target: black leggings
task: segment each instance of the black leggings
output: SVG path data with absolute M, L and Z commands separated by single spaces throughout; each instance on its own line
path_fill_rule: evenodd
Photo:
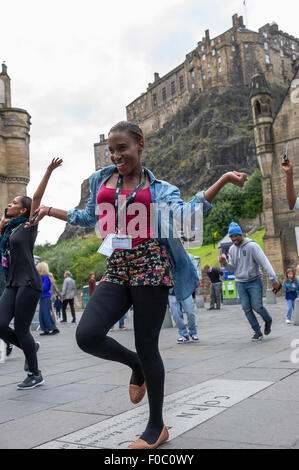
M 158 348 L 159 335 L 164 318 L 167 304 L 169 288 L 161 286 L 155 287 L 150 286 L 134 287 L 127 287 L 107 282 L 101 282 L 92 295 L 79 323 L 76 334 L 77 343 L 82 350 L 97 357 L 119 362 L 130 367 L 140 386 L 145 378 L 146 382 L 150 412 L 148 426 L 142 437 L 146 440 L 155 442 L 163 427 L 162 411 L 164 394 L 164 383 L 165 375 L 163 363 Z M 107 335 L 110 329 L 125 313 L 133 305 L 134 310 L 134 326 L 135 344 L 137 353 L 129 350 Z
M 28 361 L 29 371 L 35 374 L 38 374 L 38 367 L 36 351 L 36 344 L 30 332 L 30 327 L 38 302 L 40 296 L 40 292 L 30 287 L 10 287 L 5 289 L 0 299 L 0 338 L 7 342 L 12 344 L 22 349 L 27 360 Z M 14 317 L 14 329 L 10 328 L 9 324 Z

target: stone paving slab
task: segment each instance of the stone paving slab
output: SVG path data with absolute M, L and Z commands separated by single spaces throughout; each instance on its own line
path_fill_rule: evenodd
M 176 345 L 178 335 L 175 328 L 162 329 L 160 340 L 160 350 L 165 363 L 166 373 L 165 395 L 170 395 L 212 379 L 243 381 L 265 381 L 276 382 L 265 390 L 224 411 L 165 444 L 164 449 L 195 448 L 299 448 L 299 411 L 298 402 L 299 376 L 298 365 L 291 362 L 291 342 L 299 336 L 299 327 L 284 324 L 285 299 L 278 299 L 278 304 L 267 306 L 273 318 L 273 333 L 262 342 L 254 344 L 250 340 L 252 332 L 240 306 L 224 306 L 221 311 L 212 314 L 204 309 L 197 309 L 200 342 L 183 345 Z M 5 364 L 0 364 L 0 448 L 33 448 L 64 435 L 71 433 L 137 408 L 129 400 L 128 392 L 129 370 L 121 364 L 105 361 L 85 354 L 76 346 L 75 335 L 76 325 L 68 323 L 59 326 L 61 333 L 52 337 L 40 337 L 38 332 L 33 332 L 34 338 L 42 343 L 38 357 L 46 383 L 43 387 L 25 392 L 16 390 L 16 385 L 26 377 L 23 370 L 24 360 L 22 353 L 15 348 Z M 129 328 L 125 331 L 114 330 L 108 334 L 128 348 L 135 348 L 131 319 L 125 323 Z M 148 404 L 146 396 L 141 405 Z

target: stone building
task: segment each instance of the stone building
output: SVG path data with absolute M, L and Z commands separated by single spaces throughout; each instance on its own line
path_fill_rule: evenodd
M 243 17 L 236 14 L 232 17 L 232 28 L 212 40 L 208 29 L 205 33 L 205 37 L 199 42 L 194 50 L 187 54 L 184 62 L 161 78 L 157 72 L 154 76 L 154 82 L 148 85 L 147 91 L 140 96 L 127 106 L 127 120 L 140 124 L 145 134 L 160 128 L 180 110 L 184 105 L 188 104 L 194 93 L 200 93 L 214 87 L 241 85 L 249 87 L 252 76 L 257 66 L 264 74 L 269 85 L 287 89 L 294 74 L 294 66 L 296 59 L 299 55 L 299 39 L 281 31 L 276 23 L 267 24 L 260 28 L 257 32 L 248 30 L 243 23 Z M 110 163 L 107 140 L 102 133 L 99 142 L 94 145 L 95 166 L 96 170 Z
M 262 172 L 263 196 L 263 207 L 266 231 L 264 241 L 265 252 L 271 261 L 277 274 L 282 276 L 287 267 L 294 267 L 299 264 L 295 228 L 299 226 L 299 213 L 295 213 L 289 210 L 286 195 L 285 176 L 281 166 L 282 156 L 288 143 L 289 157 L 294 165 L 294 183 L 299 196 L 299 58 L 295 65 L 295 73 L 281 105 L 274 117 L 272 113 L 272 95 L 264 73 L 259 70 L 251 79 L 251 100 L 256 148 L 259 164 Z
M 158 129 L 167 121 L 183 106 L 188 103 L 193 93 L 199 93 L 212 87 L 218 86 L 249 85 L 251 77 L 257 64 L 264 73 L 268 82 L 286 88 L 293 74 L 293 65 L 299 54 L 299 39 L 280 31 L 276 23 L 267 24 L 260 28 L 258 32 L 252 31 L 246 28 L 243 22 L 243 17 L 236 14 L 232 17 L 233 24 L 232 28 L 212 40 L 209 30 L 205 31 L 205 36 L 197 45 L 195 49 L 187 54 L 184 62 L 164 76 L 160 78 L 159 74 L 155 73 L 154 82 L 149 84 L 146 92 L 142 94 L 127 106 L 127 120 L 137 122 L 146 134 Z
M 10 81 L 5 63 L 3 63 L 0 75 L 0 211 L 3 212 L 4 208 L 18 195 L 26 195 L 26 188 L 29 182 L 29 144 L 30 138 L 29 134 L 30 128 L 30 116 L 27 111 L 17 108 L 11 107 L 11 92 Z

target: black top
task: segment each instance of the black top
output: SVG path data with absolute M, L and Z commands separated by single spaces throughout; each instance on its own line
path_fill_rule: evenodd
M 41 277 L 37 271 L 34 263 L 33 250 L 37 234 L 37 225 L 25 229 L 23 222 L 10 237 L 9 241 L 10 259 L 9 258 L 8 274 L 6 283 L 6 287 L 12 287 L 29 286 L 41 292 L 42 292 L 42 284 Z
M 223 274 L 220 270 L 216 268 L 212 268 L 211 272 L 208 272 L 207 274 L 209 277 L 212 283 L 217 283 L 221 282 L 220 276 L 224 275 Z

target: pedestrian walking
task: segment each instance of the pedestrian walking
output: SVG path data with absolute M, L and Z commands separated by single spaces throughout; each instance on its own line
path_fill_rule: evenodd
M 42 293 L 40 297 L 39 317 L 40 327 L 43 332 L 39 334 L 42 336 L 50 334 L 54 335 L 59 333 L 59 331 L 55 324 L 55 320 L 51 311 L 51 290 L 52 286 L 49 274 L 49 268 L 48 264 L 44 262 L 41 262 L 37 264 L 36 268 L 41 277 L 42 281 Z
M 133 123 L 122 122 L 110 129 L 108 143 L 113 165 L 96 172 L 90 177 L 90 195 L 86 208 L 82 210 L 75 209 L 69 211 L 41 206 L 38 212 L 37 222 L 47 215 L 66 221 L 73 225 L 94 226 L 99 221 L 104 240 L 100 250 L 107 255 L 107 267 L 80 320 L 76 334 L 77 343 L 82 350 L 97 357 L 126 364 L 132 371 L 129 387 L 130 398 L 133 403 L 140 403 L 147 389 L 149 405 L 149 421 L 140 439 L 128 447 L 132 449 L 154 449 L 168 439 L 168 432 L 163 420 L 164 379 L 165 373 L 158 346 L 159 336 L 167 306 L 169 287 L 173 287 L 173 278 L 176 278 L 175 290 L 178 301 L 189 297 L 198 285 L 198 279 L 193 265 L 179 239 L 171 234 L 167 238 L 161 237 L 151 224 L 151 208 L 153 204 L 164 203 L 175 203 L 174 213 L 181 219 L 181 210 L 185 207 L 194 211 L 197 203 L 202 203 L 205 215 L 213 208 L 210 203 L 225 184 L 230 182 L 241 187 L 248 178 L 244 173 L 231 172 L 224 174 L 209 190 L 197 194 L 195 198 L 187 204 L 182 201 L 178 188 L 166 182 L 156 179 L 152 172 L 141 165 L 141 156 L 146 142 L 141 129 Z M 124 315 L 132 304 L 134 308 L 134 331 L 136 352 L 127 349 L 107 334 L 112 326 Z M 139 230 L 135 230 L 134 217 L 131 212 L 134 201 L 143 213 L 143 218 L 139 216 Z M 103 212 L 102 207 L 109 207 L 109 211 Z M 123 210 L 128 209 L 124 218 Z M 124 196 L 119 202 L 119 196 Z
M 263 305 L 263 289 L 262 274 L 260 270 L 260 265 L 267 272 L 274 289 L 278 290 L 282 286 L 277 280 L 276 275 L 268 259 L 262 250 L 256 242 L 248 238 L 243 238 L 242 230 L 236 222 L 231 222 L 228 233 L 233 243 L 229 250 L 229 262 L 222 254 L 219 259 L 220 263 L 229 271 L 234 271 L 235 275 L 237 289 L 244 312 L 254 332 L 254 336 L 252 337 L 252 341 L 258 341 L 263 339 L 263 335 L 258 321 L 254 313 L 254 310 L 261 316 L 265 323 L 264 334 L 269 335 L 271 331 L 272 319 L 269 313 Z
M 171 288 L 169 292 L 169 306 L 171 314 L 178 330 L 179 337 L 176 344 L 184 344 L 188 343 L 192 340 L 195 341 L 199 341 L 196 322 L 196 318 L 194 302 L 192 294 L 187 298 L 178 302 L 173 288 Z M 186 314 L 187 320 L 187 325 L 185 324 L 184 319 L 184 313 Z
M 290 268 L 286 270 L 286 272 L 284 282 L 285 298 L 287 302 L 287 306 L 286 323 L 289 324 L 291 323 L 295 305 L 295 301 L 298 296 L 299 286 L 298 279 L 297 281 L 295 270 L 291 268 Z
M 89 294 L 90 298 L 91 296 L 95 290 L 96 288 L 96 283 L 95 274 L 93 271 L 91 274 L 90 272 L 89 287 Z
M 40 204 L 52 172 L 62 164 L 62 160 L 55 158 L 49 165 L 32 199 L 26 196 L 16 196 L 8 206 L 0 223 L 0 245 L 1 261 L 6 277 L 6 287 L 0 299 L 0 338 L 22 350 L 25 356 L 25 364 L 24 368 L 28 373 L 27 378 L 21 383 L 17 385 L 18 390 L 30 389 L 43 384 L 44 380 L 38 367 L 37 354 L 39 343 L 35 342 L 30 331 L 30 327 L 42 290 L 42 282 L 34 264 L 33 249 L 37 234 L 37 225 L 29 225 L 25 229 L 25 224 L 30 220 Z M 14 329 L 9 326 L 12 319 L 14 319 Z
M 62 322 L 67 322 L 67 316 L 66 311 L 68 303 L 69 305 L 71 310 L 72 318 L 72 323 L 76 323 L 76 319 L 74 303 L 74 299 L 76 292 L 76 284 L 70 272 L 71 271 L 65 271 L 64 276 L 64 280 L 62 288 L 62 295 L 63 299 L 62 306 Z
M 54 307 L 56 311 L 56 318 L 59 319 L 60 319 L 61 314 L 62 302 L 60 298 L 61 297 L 56 296 L 55 302 L 54 303 Z
M 208 276 L 211 282 L 210 291 L 210 308 L 207 310 L 212 310 L 217 309 L 218 311 L 221 307 L 222 282 L 222 278 L 223 274 L 222 271 L 214 267 L 208 266 L 210 265 L 205 265 L 204 270 Z

